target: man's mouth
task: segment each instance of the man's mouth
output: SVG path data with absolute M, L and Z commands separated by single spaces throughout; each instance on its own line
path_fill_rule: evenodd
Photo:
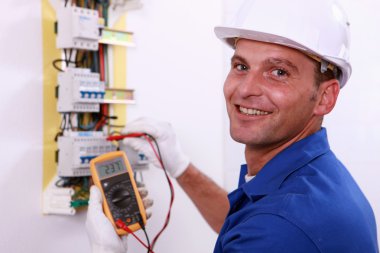
M 244 114 L 247 115 L 259 116 L 263 115 L 267 115 L 271 113 L 272 112 L 269 112 L 261 110 L 254 108 L 247 108 L 240 106 L 239 107 L 239 111 Z

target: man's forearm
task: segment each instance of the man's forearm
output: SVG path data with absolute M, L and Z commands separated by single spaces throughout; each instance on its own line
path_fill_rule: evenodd
M 227 196 L 227 192 L 219 186 L 213 181 L 195 167 L 194 165 L 190 164 L 183 174 L 176 179 L 180 185 L 191 199 L 213 230 L 219 233 L 229 209 L 229 202 Z

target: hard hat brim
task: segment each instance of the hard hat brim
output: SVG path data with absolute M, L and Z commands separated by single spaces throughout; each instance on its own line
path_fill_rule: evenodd
M 292 48 L 301 51 L 302 53 L 315 55 L 339 67 L 339 69 L 343 72 L 341 76 L 340 83 L 341 89 L 346 83 L 348 78 L 351 74 L 351 68 L 350 64 L 337 58 L 319 54 L 314 50 L 292 40 L 281 36 L 263 32 L 234 28 L 228 27 L 218 26 L 214 28 L 215 35 L 233 49 L 235 45 L 236 38 L 240 38 L 257 41 L 276 44 Z

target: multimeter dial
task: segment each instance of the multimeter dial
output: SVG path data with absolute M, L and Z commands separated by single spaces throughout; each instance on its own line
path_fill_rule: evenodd
M 114 191 L 112 197 L 111 195 L 111 200 L 113 204 L 119 208 L 127 208 L 130 204 L 131 200 L 131 196 L 130 192 L 126 189 L 124 188 L 121 189 L 116 189 L 118 190 Z
M 114 219 L 115 220 L 122 219 L 127 225 L 132 224 L 140 221 L 141 219 L 138 205 L 137 201 L 128 173 L 126 173 L 121 175 L 117 178 L 108 178 L 101 181 L 103 185 L 106 200 L 108 204 L 111 213 Z

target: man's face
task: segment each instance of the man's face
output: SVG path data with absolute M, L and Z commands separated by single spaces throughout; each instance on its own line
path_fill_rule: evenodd
M 230 121 L 230 132 L 233 139 L 239 142 L 257 147 L 277 147 L 290 140 L 304 131 L 316 120 L 313 111 L 316 103 L 317 88 L 314 82 L 314 70 L 315 66 L 313 60 L 298 51 L 283 46 L 241 39 L 237 43 L 235 53 L 231 60 L 231 69 L 224 84 L 224 93 Z

